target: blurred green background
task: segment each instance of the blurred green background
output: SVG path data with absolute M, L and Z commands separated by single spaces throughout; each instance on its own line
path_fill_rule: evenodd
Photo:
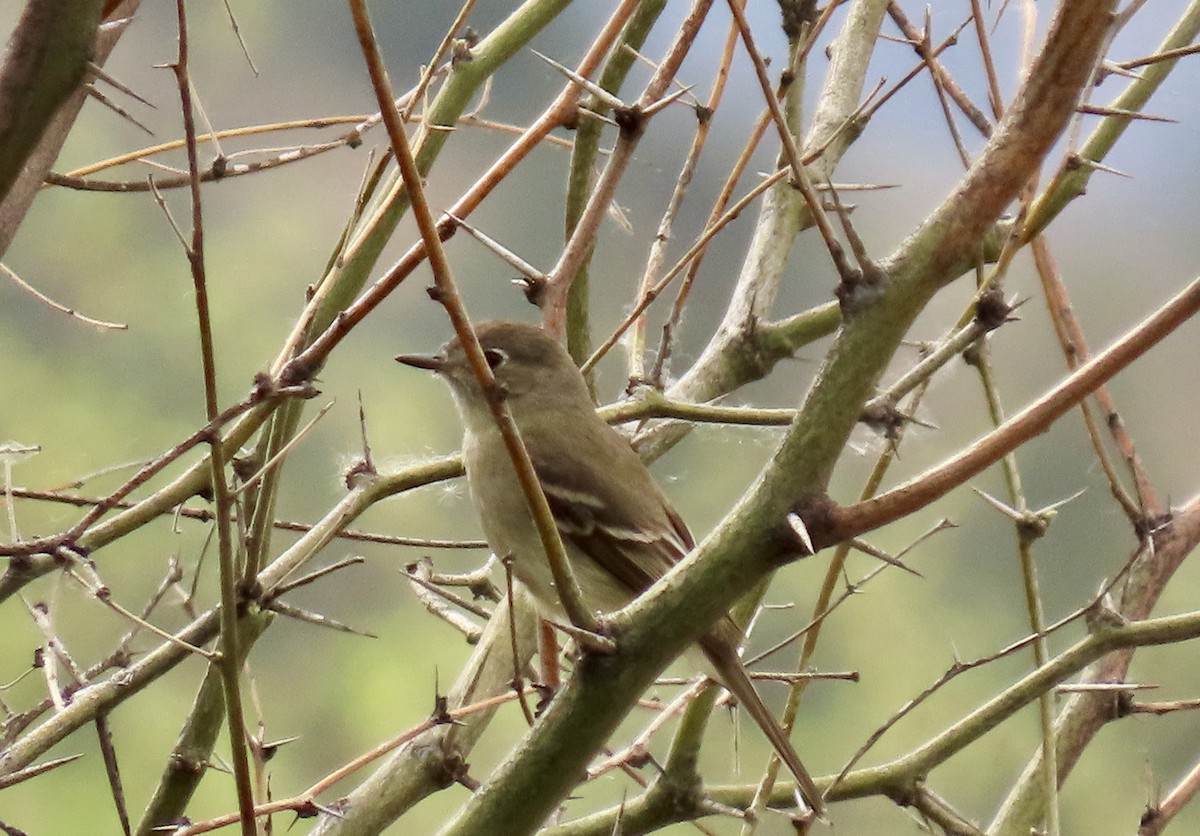
M 42 453 L 15 471 L 15 484 L 51 488 L 113 464 L 150 458 L 202 424 L 204 413 L 192 288 L 179 244 L 150 196 L 43 191 L 4 261 L 42 292 L 91 316 L 128 323 L 128 332 L 98 332 L 53 311 L 0 280 L 0 438 L 41 445 Z M 1027 633 L 1011 526 L 968 491 L 959 491 L 914 518 L 872 536 L 878 546 L 897 551 L 944 515 L 959 523 L 907 558 L 925 579 L 887 572 L 829 621 L 816 662 L 821 669 L 861 671 L 862 682 L 818 684 L 809 691 L 796 740 L 815 773 L 835 772 L 870 732 L 953 663 L 992 652 Z M 463 641 L 414 602 L 399 570 L 422 551 L 336 542 L 323 562 L 361 553 L 367 561 L 288 598 L 379 635 L 371 641 L 281 619 L 253 651 L 250 664 L 268 740 L 299 735 L 270 764 L 276 797 L 297 791 L 354 755 L 424 718 L 468 654 Z M 1135 124 L 1108 163 L 1133 177 L 1095 176 L 1087 193 L 1051 228 L 1050 239 L 1094 349 L 1103 346 L 1194 276 L 1200 263 L 1200 114 L 1195 58 L 1185 60 L 1149 108 L 1180 124 Z M 379 131 L 359 148 L 204 187 L 208 262 L 223 404 L 237 401 L 274 356 L 337 240 Z M 318 405 L 336 404 L 288 462 L 279 512 L 284 519 L 314 522 L 342 495 L 341 473 L 359 453 L 357 398 L 363 396 L 374 455 L 388 468 L 456 448 L 459 430 L 440 383 L 395 366 L 393 354 L 433 349 L 450 333 L 443 314 L 426 296 L 422 269 L 341 345 L 320 377 Z M 234 8 L 260 74 L 249 70 L 220 4 L 190 4 L 194 83 L 215 127 L 373 111 L 373 99 L 344 6 L 266 1 Z M 1031 504 L 1046 505 L 1086 488 L 1060 515 L 1038 550 L 1047 614 L 1052 620 L 1083 604 L 1126 559 L 1134 541 L 1092 457 L 1075 413 L 1018 454 Z M 838 170 L 838 182 L 900 183 L 901 189 L 853 193 L 854 222 L 874 257 L 883 257 L 941 200 L 962 172 L 924 75 L 880 112 Z M 1196 757 L 1200 717 L 1182 714 L 1122 720 L 1101 734 L 1063 792 L 1064 833 L 1131 833 L 1149 787 L 1170 786 Z M 1191 322 L 1111 385 L 1161 496 L 1183 499 L 1196 491 L 1199 327 Z M 167 64 L 175 55 L 174 7 L 146 2 L 106 67 L 158 107 L 124 103 L 155 132 L 154 140 L 94 103 L 88 104 L 54 170 L 63 171 L 180 134 L 177 94 Z M 597 333 L 613 327 L 627 306 L 694 123 L 690 110 L 671 107 L 654 122 L 618 195 L 634 231 L 607 225 L 592 264 Z M 778 431 L 705 427 L 660 461 L 655 469 L 692 528 L 704 533 L 746 488 L 778 439 Z M 92 731 L 84 729 L 53 752 L 86 756 L 56 773 L 0 793 L 0 820 L 38 836 L 119 831 Z M 544 269 L 560 248 L 567 153 L 549 146 L 535 153 L 473 216 L 472 223 Z M 112 716 L 131 811 L 141 811 L 193 696 L 203 668 L 191 661 Z M 1012 412 L 1061 377 L 1063 366 L 1028 259 L 1021 256 L 1007 291 L 1030 301 L 992 343 L 1005 401 Z M 931 786 L 967 814 L 985 822 L 1039 739 L 1031 709 L 931 775 Z M 135 610 L 158 582 L 172 553 L 192 571 L 208 531 L 196 522 L 163 520 L 95 555 L 102 576 L 122 603 Z M 939 428 L 912 432 L 892 481 L 917 473 L 987 430 L 977 378 L 959 363 L 935 381 L 922 415 Z M 688 246 L 760 106 L 751 71 L 740 59 L 671 248 L 677 256 Z M 963 677 L 887 735 L 865 763 L 901 755 L 1025 672 L 1030 659 L 1018 656 Z M 726 301 L 754 219 L 749 210 L 711 248 L 688 310 L 674 364 L 680 372 L 710 336 Z M 431 487 L 376 506 L 356 528 L 437 538 L 478 535 L 461 485 Z M 373 12 L 397 90 L 412 84 L 456 11 L 440 3 L 374 4 Z M 84 665 L 107 651 L 126 626 L 64 577 L 47 577 L 25 591 L 26 600 L 50 602 L 62 639 Z M 536 319 L 508 280 L 513 272 L 461 234 L 448 249 L 473 316 Z M 485 116 L 525 125 L 561 86 L 561 77 L 526 50 L 497 75 Z M 452 201 L 508 143 L 507 137 L 471 128 L 451 137 L 428 182 L 435 209 Z M 704 772 L 714 782 L 754 780 L 768 750 L 753 727 L 715 717 Z M 783 571 L 768 600 L 797 606 L 764 616 L 752 644 L 763 648 L 805 621 L 828 558 L 821 556 Z M 782 316 L 828 300 L 835 278 L 817 238 L 804 237 L 776 309 Z M 1194 647 L 1143 651 L 1133 669 L 1138 680 L 1162 684 L 1154 699 L 1194 698 L 1200 690 Z M 569 64 L 578 58 L 610 4 L 580 3 L 535 39 L 533 47 Z M 820 344 L 739 395 L 739 402 L 795 405 L 821 359 Z M 0 609 L 0 683 L 22 674 L 42 640 L 22 606 Z M 841 833 L 912 834 L 919 825 L 886 801 L 839 804 L 833 816 Z M 1109 55 L 1118 60 L 1149 54 L 1185 4 L 1160 1 L 1123 33 Z M 852 499 L 881 446 L 863 429 L 834 479 L 834 498 Z M 711 57 L 724 41 L 728 16 L 718 7 L 679 78 L 707 90 Z M 524 725 L 510 708 L 471 756 L 472 775 L 483 779 Z M 917 341 L 940 336 L 970 296 L 962 281 L 933 302 L 910 336 Z M 25 537 L 53 532 L 78 518 L 75 509 L 20 502 L 16 514 Z M 458 787 L 425 802 L 395 833 L 431 833 L 467 795 Z M 196 819 L 233 809 L 232 782 L 214 771 L 190 811 Z M 1019 28 L 1011 15 L 995 34 L 1006 96 L 1015 88 Z M 910 48 L 881 41 L 871 73 L 898 80 L 915 62 Z M 984 100 L 976 53 L 963 45 L 943 60 L 979 102 Z M 609 777 L 584 790 L 571 815 L 635 791 L 626 779 Z M 773 4 L 750 4 L 763 51 L 783 57 Z M 1196 569 L 1185 566 L 1159 612 L 1195 609 Z M 935 43 L 967 16 L 968 2 L 934 4 Z M 42 696 L 46 684 L 35 674 L 0 695 L 16 711 Z M 660 56 L 686 5 L 672 2 L 644 52 Z M 480 2 L 470 24 L 485 33 L 512 10 L 510 3 Z M 623 363 L 614 355 L 601 369 L 602 396 L 613 400 L 624 385 Z M 441 570 L 473 568 L 484 554 L 434 554 Z M 415 238 L 407 220 L 380 262 L 384 267 Z M 213 598 L 216 567 L 211 555 L 199 582 L 202 601 Z M 123 473 L 91 481 L 83 491 L 96 495 L 121 484 Z M 817 50 L 808 76 L 811 101 L 827 63 Z M 10 32 L 21 4 L 3 0 L 0 27 Z M 168 203 L 186 225 L 187 195 L 176 190 Z M 972 484 L 1001 496 L 999 477 L 991 472 Z M 185 623 L 175 607 L 158 614 L 165 629 Z M 225 153 L 284 141 L 226 142 Z M 1059 649 L 1081 635 L 1075 626 L 1050 640 Z M 1121 85 L 1111 78 L 1095 96 L 1105 103 Z M 1180 833 L 1200 826 L 1194 811 L 1176 823 Z M 769 146 L 755 157 L 756 171 L 772 167 Z M 766 663 L 773 669 L 793 664 L 789 650 Z M 118 177 L 140 180 L 149 170 L 127 166 Z M 636 92 L 649 73 L 640 67 L 626 89 Z M 856 555 L 852 579 L 874 567 Z M 773 822 L 762 833 L 790 832 Z

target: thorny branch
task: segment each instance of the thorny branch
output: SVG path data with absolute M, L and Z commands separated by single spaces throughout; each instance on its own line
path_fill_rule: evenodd
M 981 832 L 954 805 L 924 782 L 930 770 L 948 761 L 1015 710 L 1049 692 L 1054 683 L 1098 658 L 1084 685 L 1123 679 L 1134 646 L 1181 641 L 1198 633 L 1194 615 L 1144 621 L 1168 580 L 1199 537 L 1195 501 L 1171 510 L 1103 384 L 1200 310 L 1200 282 L 1194 282 L 1114 345 L 1092 356 L 1064 279 L 1050 262 L 1045 240 L 1038 236 L 1083 186 L 1122 131 L 1175 63 L 1189 60 L 1194 7 L 1153 57 L 1101 65 L 1084 54 L 1108 25 L 1107 11 L 1064 8 L 1047 44 L 1028 71 L 1028 83 L 1008 106 L 982 4 L 972 3 L 975 44 L 987 83 L 987 105 L 997 123 L 983 115 L 948 70 L 945 57 L 964 28 L 935 47 L 931 19 L 918 31 L 897 5 L 870 0 L 847 3 L 845 23 L 829 49 L 827 82 L 807 123 L 802 111 L 804 77 L 822 51 L 814 46 L 839 3 L 821 9 L 784 8 L 791 26 L 787 67 L 768 67 L 761 24 L 728 4 L 770 117 L 754 126 L 702 232 L 665 274 L 668 233 L 686 216 L 685 187 L 696 159 L 681 166 L 641 287 L 625 319 L 642 327 L 656 315 L 653 305 L 673 277 L 685 274 L 654 371 L 649 377 L 657 384 L 679 327 L 692 325 L 698 310 L 694 284 L 716 239 L 729 240 L 733 220 L 761 197 L 762 213 L 729 306 L 698 360 L 666 392 L 640 391 L 608 411 L 628 419 L 670 418 L 649 428 L 647 448 L 653 456 L 682 435 L 679 421 L 798 427 L 824 409 L 822 386 L 858 392 L 821 423 L 827 439 L 802 445 L 792 431 L 773 461 L 822 489 L 855 421 L 883 428 L 877 412 L 896 412 L 903 393 L 925 385 L 995 328 L 973 322 L 883 388 L 873 386 L 907 326 L 936 292 L 1002 248 L 1002 274 L 1027 243 L 1037 257 L 1072 374 L 975 444 L 947 459 L 946 463 L 883 493 L 864 491 L 862 502 L 841 506 L 812 500 L 810 493 L 786 497 L 790 517 L 818 547 L 922 510 L 1028 440 L 1094 392 L 1133 489 L 1126 493 L 1116 467 L 1107 462 L 1096 421 L 1088 429 L 1113 495 L 1133 523 L 1138 545 L 1114 610 L 1098 595 L 1090 608 L 1092 636 L 1057 656 L 1041 660 L 1037 670 L 892 763 L 851 769 L 829 782 L 832 799 L 882 794 L 917 810 L 947 832 Z M 91 554 L 142 527 L 147 521 L 170 514 L 218 523 L 223 605 L 189 617 L 189 622 L 138 659 L 130 637 L 158 633 L 157 620 L 149 620 L 174 589 L 190 614 L 199 577 L 190 592 L 177 571 L 166 576 L 138 626 L 109 655 L 87 668 L 67 657 L 53 630 L 46 635 L 51 657 L 40 672 L 50 694 L 15 713 L 4 707 L 0 781 L 53 780 L 57 762 L 33 763 L 78 727 L 105 716 L 219 636 L 236 640 L 238 611 L 280 605 L 278 595 L 328 575 L 303 569 L 324 545 L 341 536 L 428 547 L 481 547 L 481 542 L 352 534 L 346 527 L 382 497 L 454 476 L 462 470 L 454 457 L 382 475 L 367 467 L 352 477 L 348 494 L 312 526 L 275 521 L 271 502 L 262 502 L 255 520 L 244 519 L 226 485 L 226 464 L 283 406 L 298 415 L 297 399 L 315 394 L 314 377 L 329 356 L 432 253 L 440 275 L 450 275 L 437 242 L 513 177 L 518 165 L 579 117 L 580 81 L 570 81 L 531 124 L 439 216 L 431 207 L 421 208 L 422 180 L 439 178 L 430 164 L 453 125 L 492 123 L 475 113 L 463 117 L 468 96 L 448 104 L 442 94 L 474 88 L 563 7 L 551 0 L 532 0 L 483 41 L 461 28 L 471 3 L 447 30 L 415 87 L 398 101 L 381 82 L 382 56 L 376 55 L 375 82 L 383 110 L 375 117 L 356 117 L 349 132 L 331 142 L 300 146 L 251 162 L 220 153 L 207 169 L 198 164 L 195 145 L 207 139 L 189 122 L 182 143 L 190 158 L 174 178 L 193 198 L 191 235 L 181 231 L 194 276 L 204 354 L 207 424 L 100 497 L 6 485 L 6 500 L 14 497 L 85 507 L 82 518 L 54 534 L 0 546 L 10 561 L 0 582 L 0 601 L 61 567 L 96 598 L 110 595 Z M 215 393 L 218 346 L 207 307 L 199 183 L 251 174 L 358 143 L 380 119 L 388 124 L 394 151 L 369 167 L 345 230 L 322 277 L 267 374 L 261 375 L 248 396 L 221 411 Z M 919 56 L 949 121 L 951 104 L 990 140 L 956 192 L 891 257 L 873 261 L 867 252 L 877 245 L 824 182 L 891 95 L 862 97 L 868 64 L 886 12 Z M 464 761 L 476 729 L 447 745 L 458 715 L 440 701 L 433 718 L 388 745 L 400 747 L 390 767 L 383 767 L 342 805 L 317 801 L 350 768 L 292 796 L 254 803 L 239 766 L 239 813 L 184 826 L 192 833 L 239 821 L 248 832 L 256 819 L 284 810 L 323 816 L 319 832 L 376 832 L 422 796 L 454 781 L 478 788 Z M 644 139 L 666 121 L 666 108 L 683 97 L 672 92 L 710 4 L 694 3 L 648 81 L 634 98 L 614 88 L 610 103 L 615 108 L 616 140 L 539 301 L 546 321 L 557 328 L 565 314 L 567 290 L 586 255 L 597 251 L 602 218 L 636 171 Z M 700 745 L 706 707 L 696 702 L 662 778 L 629 803 L 554 832 L 599 832 L 636 821 L 636 827 L 657 828 L 676 817 L 724 814 L 753 821 L 767 802 L 788 804 L 787 786 L 716 788 L 703 794 L 670 781 L 696 778 L 694 759 Z M 1069 151 L 1047 187 L 1015 222 L 995 222 L 1018 189 L 1048 160 L 1049 148 L 1068 115 L 1075 116 L 1082 78 L 1138 71 L 1113 106 L 1087 105 L 1088 113 L 1099 114 L 1101 127 L 1077 150 Z M 758 409 L 719 403 L 717 400 L 840 327 L 833 352 L 801 408 Z M 778 291 L 792 277 L 789 254 L 799 232 L 816 223 L 841 279 L 837 300 L 773 318 Z M 478 642 L 472 665 L 497 662 L 489 654 L 502 654 L 496 684 L 501 695 L 479 701 L 481 715 L 512 697 L 513 671 L 525 671 L 531 651 L 527 633 L 514 627 L 492 635 L 496 619 L 506 617 L 508 600 L 481 632 L 445 612 Z M 1111 696 L 1080 690 L 1060 713 L 1054 732 L 1060 781 L 1070 770 L 1097 727 L 1113 719 Z M 1042 823 L 1052 796 L 1035 757 L 987 833 L 1025 833 Z M 438 780 L 426 774 L 401 802 L 376 791 L 392 770 L 417 769 L 418 744 L 440 732 Z M 366 283 L 400 216 L 411 201 L 424 236 L 370 285 Z M 781 157 L 759 187 L 731 203 L 752 150 L 772 125 Z M 598 76 L 633 4 L 613 13 L 572 70 L 582 79 Z M 1142 819 L 1142 833 L 1154 833 L 1179 816 L 1200 785 L 1192 770 Z M 234 561 L 245 538 L 267 540 L 262 526 L 301 532 L 298 542 L 259 563 Z M 714 543 L 754 512 L 751 498 L 738 507 L 672 583 L 701 584 Z M 591 687 L 570 679 L 534 729 L 553 729 Z M 849 620 L 861 585 L 847 580 L 841 559 L 826 580 L 845 580 L 845 593 L 808 625 L 822 624 L 835 607 Z M 135 493 L 206 444 L 211 453 L 149 497 L 134 500 Z M 671 606 L 671 589 L 633 606 L 628 623 L 635 632 Z M 80 185 L 99 169 L 158 154 L 167 147 L 141 150 L 50 181 Z M 659 644 L 681 641 L 682 607 L 642 646 L 649 655 Z M 758 553 L 772 555 L 770 567 L 744 560 L 738 570 L 765 573 L 788 556 L 771 533 Z M 187 84 L 187 35 L 182 25 L 178 65 L 182 109 L 186 118 L 193 109 Z M 943 681 L 1024 647 L 1066 621 L 975 663 L 955 664 Z M 714 606 L 708 598 L 731 591 L 744 580 L 736 575 L 696 597 L 693 609 Z M 278 481 L 275 456 L 260 456 L 247 463 L 245 474 L 271 467 L 261 481 Z M 863 324 L 908 292 L 912 307 L 876 321 L 874 330 Z M 226 675 L 236 680 L 239 648 L 222 646 Z M 451 592 L 442 599 L 485 618 L 487 610 Z M 751 539 L 780 526 L 779 514 L 743 531 Z M 493 54 L 487 48 L 524 23 L 530 30 Z M 213 140 L 283 128 L 282 124 L 213 133 Z M 182 504 L 199 493 L 217 499 L 216 512 Z M 563 775 L 581 774 L 586 763 L 548 759 Z M 617 762 L 632 771 L 632 759 L 649 745 L 640 738 Z M 487 783 L 466 814 L 484 814 L 490 801 Z M 698 135 L 717 128 L 724 113 L 706 112 Z M 271 447 L 281 455 L 292 450 L 294 426 Z M 442 579 L 412 573 L 422 596 Z M 459 694 L 475 693 L 476 669 L 467 670 Z M 909 707 L 879 729 L 859 752 L 904 716 Z M 401 117 L 417 125 L 410 150 Z M 885 331 L 893 345 L 885 349 L 870 344 Z M 231 729 L 240 737 L 246 723 L 230 716 Z M 759 482 L 768 487 L 781 475 L 767 471 Z M 616 344 L 623 324 L 594 357 Z M 582 722 L 559 727 L 586 736 Z M 833 210 L 841 222 L 840 231 L 824 219 Z M 375 805 L 390 806 L 370 827 Z M 505 819 L 530 830 L 541 822 Z M 246 497 L 262 487 L 256 478 L 244 490 Z M 707 107 L 725 111 L 715 92 Z M 614 292 L 597 284 L 592 299 Z M 356 769 L 383 751 L 354 760 Z M 1042 72 L 1056 61 L 1064 72 Z M 389 168 L 399 158 L 403 178 Z M 919 248 L 940 241 L 930 255 Z

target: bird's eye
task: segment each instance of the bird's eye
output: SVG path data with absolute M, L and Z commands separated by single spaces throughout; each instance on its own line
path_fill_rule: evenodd
M 490 348 L 484 350 L 484 357 L 489 367 L 494 370 L 500 367 L 508 358 L 507 353 L 499 349 Z

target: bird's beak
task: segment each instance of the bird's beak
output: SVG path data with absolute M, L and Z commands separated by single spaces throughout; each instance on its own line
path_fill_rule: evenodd
M 395 360 L 403 364 L 413 367 L 432 371 L 436 373 L 440 373 L 444 370 L 447 360 L 445 354 L 429 355 L 402 355 L 395 356 Z

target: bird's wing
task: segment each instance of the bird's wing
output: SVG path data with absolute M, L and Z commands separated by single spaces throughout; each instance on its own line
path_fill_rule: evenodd
M 633 597 L 642 593 L 694 547 L 692 535 L 623 437 L 614 431 L 590 434 L 591 443 L 555 444 L 530 450 L 532 461 L 564 542 L 581 551 L 619 581 Z M 797 780 L 804 799 L 819 815 L 823 809 L 822 797 L 789 740 L 755 690 L 736 652 L 743 632 L 727 613 L 698 642 L 719 680 L 736 696 L 765 734 Z M 586 492 L 571 475 L 583 471 L 590 473 Z M 545 434 L 542 438 L 562 439 L 561 434 Z
M 623 437 L 610 429 L 611 436 L 601 437 L 604 443 L 598 447 L 530 451 L 533 463 L 562 537 L 614 576 L 633 596 L 642 593 L 694 547 L 693 536 Z M 569 475 L 583 466 L 595 474 L 584 492 Z
M 674 526 L 641 527 L 612 513 L 610 508 L 599 506 L 591 496 L 583 496 L 549 477 L 539 474 L 546 497 L 562 537 L 618 580 L 633 595 L 639 594 L 661 577 L 692 547 L 690 536 L 683 538 Z

